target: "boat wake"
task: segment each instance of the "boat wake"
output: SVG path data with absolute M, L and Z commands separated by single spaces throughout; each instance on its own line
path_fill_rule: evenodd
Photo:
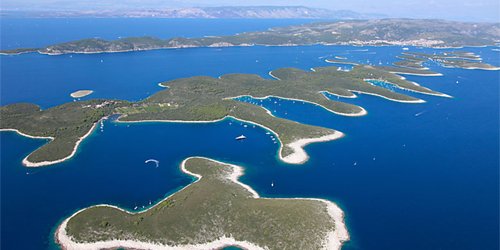
M 152 162 L 154 162 L 156 166 L 157 169 L 159 166 L 159 161 L 154 159 L 149 159 L 145 161 L 145 164 Z

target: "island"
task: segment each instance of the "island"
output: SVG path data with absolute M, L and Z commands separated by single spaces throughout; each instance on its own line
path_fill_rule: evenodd
M 472 52 L 462 51 L 448 51 L 446 52 L 430 54 L 418 52 L 404 52 L 396 58 L 401 59 L 393 63 L 394 66 L 384 66 L 374 65 L 372 66 L 395 74 L 406 75 L 429 76 L 442 76 L 442 74 L 437 72 L 432 71 L 428 68 L 423 66 L 423 63 L 430 61 L 434 62 L 443 67 L 450 68 L 472 69 L 491 70 L 500 70 L 500 67 L 495 66 L 482 62 L 482 58 Z M 325 59 L 326 62 L 336 64 L 359 65 L 357 63 L 348 61 L 344 59 L 339 60 L 337 56 L 333 58 Z
M 279 159 L 290 164 L 301 164 L 308 160 L 308 156 L 303 148 L 310 143 L 329 141 L 342 137 L 343 133 L 332 129 L 304 124 L 274 116 L 257 101 L 257 105 L 240 101 L 240 97 L 251 97 L 257 100 L 269 97 L 275 97 L 301 103 L 309 103 L 337 115 L 356 117 L 367 114 L 366 110 L 359 106 L 327 98 L 326 93 L 342 97 L 355 97 L 355 93 L 372 95 L 403 103 L 421 103 L 425 100 L 395 92 L 390 88 L 375 85 L 370 80 L 383 81 L 396 88 L 424 94 L 445 97 L 450 96 L 421 86 L 386 70 L 367 65 L 357 65 L 347 72 L 335 67 L 317 67 L 309 71 L 293 68 L 281 68 L 268 73 L 275 79 L 267 79 L 251 74 L 227 74 L 217 78 L 202 76 L 177 79 L 161 83 L 162 90 L 139 102 L 97 99 L 71 102 L 44 110 L 34 104 L 22 103 L 8 105 L 0 107 L 1 124 L 0 129 L 16 131 L 21 134 L 50 140 L 23 160 L 24 166 L 37 167 L 55 164 L 70 158 L 74 155 L 80 142 L 90 134 L 100 120 L 115 114 L 119 115 L 118 122 L 216 122 L 228 119 L 234 119 L 246 124 L 251 124 L 262 127 L 274 135 L 280 143 Z
M 344 215 L 341 209 L 330 201 L 319 199 L 287 198 L 262 198 L 249 186 L 239 182 L 238 178 L 243 175 L 243 168 L 238 166 L 200 157 L 191 157 L 181 162 L 181 170 L 196 179 L 193 183 L 143 211 L 133 212 L 110 205 L 98 205 L 80 210 L 63 221 L 58 227 L 55 233 L 55 239 L 62 248 L 76 250 L 128 248 L 126 249 L 217 249 L 228 246 L 237 246 L 248 249 L 339 249 L 349 237 L 344 221 Z
M 87 96 L 93 93 L 93 91 L 91 90 L 80 90 L 76 91 L 70 94 L 71 97 L 74 98 L 79 98 Z
M 450 51 L 446 52 L 430 54 L 413 52 L 407 52 L 403 53 L 403 55 L 398 58 L 403 59 L 393 64 L 400 66 L 406 67 L 422 71 L 426 71 L 429 69 L 422 66 L 422 62 L 423 63 L 427 61 L 432 61 L 439 64 L 443 67 L 450 68 L 472 69 L 489 70 L 500 70 L 500 67 L 495 66 L 482 62 L 482 58 L 472 52 L 460 51 Z
M 124 38 L 110 41 L 98 38 L 90 38 L 53 45 L 41 48 L 4 50 L 0 51 L 1 54 L 15 54 L 33 52 L 50 55 L 58 55 L 72 53 L 106 53 L 176 48 L 248 46 L 260 45 L 269 46 L 289 46 L 322 44 L 323 45 L 352 45 L 361 46 L 366 45 L 375 46 L 388 45 L 434 47 L 433 48 L 495 45 L 500 39 L 500 23 L 474 23 L 440 20 L 418 19 L 375 19 L 373 20 L 348 20 L 325 22 L 321 22 L 270 29 L 266 31 L 247 32 L 226 36 L 213 36 L 198 38 L 185 38 L 181 37 L 166 39 L 162 39 L 151 37 L 136 37 Z

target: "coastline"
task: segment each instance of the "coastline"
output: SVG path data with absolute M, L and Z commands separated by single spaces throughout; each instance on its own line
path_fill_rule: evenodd
M 426 101 L 421 99 L 413 100 L 400 100 L 394 99 L 377 94 L 369 92 L 367 92 L 356 90 L 349 90 L 349 91 L 360 94 L 363 94 L 375 96 L 388 100 L 401 103 L 414 103 L 412 104 L 419 103 L 425 103 Z
M 435 93 L 431 92 L 425 92 L 407 88 L 402 87 L 399 85 L 385 80 L 373 79 L 364 79 L 362 80 L 370 84 L 372 84 L 368 81 L 380 81 L 393 85 L 397 88 L 408 91 L 422 94 L 434 96 L 444 97 L 449 98 L 453 98 L 450 95 L 438 92 Z M 421 87 L 430 91 L 432 91 L 432 90 L 422 86 L 417 83 L 409 81 L 413 84 L 417 86 Z M 404 77 L 400 77 L 404 80 L 406 79 Z
M 85 210 L 94 207 L 111 207 L 130 214 L 138 214 L 143 213 L 155 207 L 175 194 L 173 193 L 147 209 L 137 212 L 133 212 L 111 205 L 96 205 L 82 209 L 74 213 L 63 221 L 57 228 L 54 237 L 56 243 L 60 245 L 62 249 L 69 250 L 87 250 L 122 247 L 122 248 L 145 249 L 171 250 L 190 249 L 216 249 L 229 246 L 236 246 L 251 250 L 263 250 L 265 249 L 247 241 L 238 241 L 233 238 L 224 237 L 207 243 L 199 244 L 169 246 L 162 244 L 151 242 L 146 242 L 131 240 L 114 240 L 89 243 L 78 243 L 73 241 L 66 231 L 68 221 L 75 216 Z M 326 206 L 329 216 L 334 220 L 335 228 L 333 231 L 327 232 L 327 237 L 323 243 L 324 249 L 340 250 L 343 243 L 349 240 L 349 236 L 345 222 L 345 216 L 342 210 L 334 203 L 328 200 L 313 198 L 275 198 L 285 200 L 313 200 L 323 202 Z M 185 164 L 189 159 L 198 158 L 209 160 L 223 165 L 230 166 L 233 170 L 226 178 L 250 192 L 252 198 L 257 199 L 261 198 L 256 191 L 249 186 L 239 181 L 239 177 L 243 176 L 244 172 L 244 168 L 233 164 L 222 162 L 206 157 L 193 156 L 185 159 L 181 162 L 181 171 L 196 178 L 194 181 L 178 191 L 176 193 L 181 191 L 200 180 L 203 176 L 190 172 L 185 168 Z M 262 198 L 263 199 L 275 199 L 273 198 Z
M 257 46 L 268 47 L 286 47 L 309 46 L 343 46 L 366 47 L 388 47 L 393 46 L 398 47 L 405 46 L 420 47 L 436 49 L 452 49 L 475 48 L 493 47 L 497 44 L 474 45 L 446 46 L 418 44 L 409 42 L 405 43 L 395 42 L 397 43 L 370 43 L 369 41 L 361 43 L 353 41 L 347 42 L 335 42 L 331 43 L 323 42 L 296 44 L 291 44 L 287 43 L 283 44 L 268 44 L 250 43 L 235 44 L 227 43 L 223 45 L 211 46 L 214 44 L 208 45 L 195 45 L 189 44 L 176 46 L 166 47 L 145 48 L 117 50 L 101 51 L 75 51 L 55 53 L 53 52 L 46 52 L 40 51 L 44 48 L 24 52 L 10 53 L 0 52 L 0 55 L 4 56 L 25 54 L 30 53 L 36 53 L 44 55 L 54 56 L 70 54 L 95 54 L 116 53 L 139 52 L 157 50 L 177 49 L 196 48 L 219 48 L 242 47 L 253 47 Z M 330 62 L 333 63 L 342 63 L 340 62 Z
M 329 59 L 325 59 L 325 62 L 333 64 L 340 64 L 351 65 L 356 66 L 360 64 L 352 62 L 344 61 L 334 61 Z
M 500 70 L 500 67 L 485 68 L 477 67 L 461 67 L 451 66 L 441 65 L 442 67 L 447 68 L 456 68 L 460 69 L 475 70 L 479 70 L 492 71 L 496 71 Z
M 36 150 L 27 155 L 22 161 L 22 164 L 27 167 L 41 167 L 55 164 L 66 161 L 67 160 L 71 158 L 75 155 L 80 144 L 83 140 L 92 134 L 96 127 L 99 122 L 104 119 L 108 119 L 106 117 L 101 119 L 98 122 L 94 123 L 90 129 L 86 134 L 79 138 L 79 139 L 75 144 L 71 153 L 67 156 L 63 158 L 51 161 L 33 162 L 32 162 L 28 160 L 29 156 L 35 152 Z M 19 134 L 20 135 L 30 138 L 37 139 L 44 139 L 53 140 L 56 138 L 52 137 L 45 137 L 33 136 L 26 134 L 23 133 L 16 129 L 0 129 L 0 131 L 13 131 Z
M 48 137 L 38 136 L 34 136 L 23 133 L 20 131 L 16 129 L 0 129 L 0 132 L 15 132 L 20 135 L 26 137 L 34 139 L 45 139 L 52 140 L 55 138 L 53 137 Z
M 273 71 L 272 70 L 268 72 L 268 75 L 275 79 L 280 81 L 281 79 L 277 77 L 272 74 Z
M 242 97 L 248 97 L 259 100 L 266 99 L 271 97 L 285 100 L 302 102 L 311 104 L 312 105 L 320 107 L 324 109 L 329 112 L 339 115 L 352 117 L 363 116 L 367 114 L 367 112 L 363 107 L 355 105 L 361 109 L 359 112 L 355 113 L 344 113 L 336 111 L 331 110 L 320 104 L 305 100 L 292 98 L 287 98 L 273 95 L 269 95 L 262 97 L 255 97 L 251 95 L 238 95 L 240 96 L 231 97 L 227 97 L 223 99 L 234 99 Z M 328 100 L 331 100 L 326 97 Z
M 324 142 L 338 139 L 344 137 L 343 133 L 339 131 L 335 131 L 333 134 L 327 135 L 320 137 L 316 138 L 312 138 L 300 139 L 290 143 L 286 145 L 293 149 L 293 153 L 286 156 L 281 160 L 291 164 L 302 164 L 308 160 L 309 158 L 308 154 L 305 152 L 304 147 L 312 143 L 320 142 Z
M 350 93 L 353 95 L 347 96 L 338 94 L 330 92 L 331 91 L 321 91 L 320 93 L 324 95 L 324 93 L 328 93 L 327 94 L 343 98 L 348 98 L 352 99 L 357 98 L 357 95 L 353 94 L 355 93 Z
M 443 74 L 441 73 L 422 74 L 416 73 L 403 72 L 391 71 L 387 71 L 394 74 L 406 75 L 423 76 L 427 77 L 438 76 L 443 76 Z

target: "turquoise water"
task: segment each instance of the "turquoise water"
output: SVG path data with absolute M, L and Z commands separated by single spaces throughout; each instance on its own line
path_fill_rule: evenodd
M 347 136 L 337 141 L 310 145 L 305 148 L 311 159 L 303 165 L 287 165 L 277 159 L 278 148 L 262 128 L 245 127 L 240 122 L 228 120 L 210 124 L 181 124 L 159 123 L 127 124 L 106 120 L 103 132 L 97 130 L 82 143 L 75 157 L 66 162 L 46 168 L 28 169 L 21 165 L 21 159 L 46 141 L 28 139 L 11 132 L 0 132 L 1 162 L 1 249 L 55 249 L 52 232 L 60 221 L 80 208 L 103 203 L 129 208 L 147 206 L 190 183 L 192 179 L 179 171 L 179 164 L 185 158 L 196 154 L 245 166 L 246 174 L 240 179 L 265 197 L 313 197 L 324 198 L 337 202 L 346 213 L 346 222 L 352 239 L 342 249 L 498 249 L 499 193 L 499 71 L 447 69 L 428 62 L 430 69 L 443 73 L 443 77 L 406 76 L 411 80 L 454 97 L 443 98 L 413 93 L 407 94 L 426 100 L 424 104 L 404 104 L 362 94 L 356 99 L 341 99 L 364 107 L 368 112 L 367 116 L 354 118 L 335 115 L 312 105 L 272 98 L 261 103 L 275 115 L 309 124 L 319 125 L 343 131 Z M 243 48 L 166 50 L 117 54 L 48 56 L 33 54 L 1 57 L 1 105 L 23 101 L 33 102 L 48 107 L 70 101 L 69 93 L 80 88 L 95 89 L 95 93 L 87 98 L 101 97 L 138 100 L 161 89 L 156 85 L 159 81 L 195 75 L 217 76 L 233 72 L 254 73 L 266 77 L 269 70 L 281 67 L 309 68 L 330 65 L 323 60 L 338 55 L 360 62 L 391 63 L 401 51 L 400 47 L 375 48 L 310 46 L 306 47 L 261 47 Z M 481 55 L 487 62 L 500 65 L 499 54 L 488 48 L 469 48 Z M 159 168 L 143 162 L 151 157 L 160 161 Z M 225 23 L 229 29 L 237 30 L 241 23 Z M 249 139 L 235 142 L 235 137 L 243 133 Z M 32 42 L 20 36 L 19 41 Z

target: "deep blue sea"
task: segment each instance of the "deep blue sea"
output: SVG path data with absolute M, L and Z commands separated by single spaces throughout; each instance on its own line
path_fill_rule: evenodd
M 71 160 L 49 167 L 30 169 L 21 166 L 21 159 L 46 141 L 26 138 L 11 132 L 0 132 L 1 159 L 1 249 L 58 249 L 53 240 L 53 231 L 60 221 L 79 209 L 96 204 L 106 203 L 128 208 L 147 206 L 190 183 L 193 179 L 180 172 L 179 164 L 186 157 L 200 155 L 245 166 L 246 174 L 240 179 L 265 197 L 313 197 L 331 199 L 344 210 L 351 239 L 343 248 L 348 250 L 371 249 L 499 249 L 499 71 L 449 69 L 427 62 L 430 69 L 443 73 L 443 77 L 405 77 L 424 86 L 449 94 L 455 98 L 445 98 L 409 93 L 428 102 L 421 104 L 405 104 L 367 95 L 341 100 L 363 106 L 369 113 L 363 117 L 346 117 L 333 114 L 311 105 L 277 99 L 264 100 L 263 104 L 277 116 L 340 130 L 347 136 L 332 142 L 313 144 L 305 147 L 311 159 L 303 165 L 286 165 L 277 158 L 278 144 L 274 144 L 265 130 L 230 120 L 209 124 L 188 124 L 154 123 L 130 124 L 105 121 L 103 131 L 97 130 L 82 143 L 76 155 Z M 108 98 L 139 100 L 162 89 L 156 85 L 161 81 L 198 75 L 217 76 L 228 73 L 253 73 L 268 78 L 268 71 L 281 67 L 295 67 L 307 70 L 312 67 L 328 66 L 324 59 L 339 55 L 358 62 L 377 64 L 391 64 L 402 51 L 400 47 L 300 46 L 293 47 L 196 48 L 110 54 L 52 56 L 33 54 L 0 57 L 1 82 L 0 103 L 33 102 L 46 108 L 71 101 L 70 93 L 79 89 L 93 89 L 95 93 L 85 98 Z M 219 35 L 300 23 L 304 20 L 177 20 L 155 19 L 1 19 L 1 47 L 42 46 L 63 41 L 88 37 L 115 38 L 119 36 L 152 35 L 161 37 Z M 500 53 L 487 47 L 463 49 L 480 54 L 486 62 L 500 66 Z M 143 162 L 149 158 L 159 159 L 159 168 Z M 249 139 L 235 142 L 235 137 L 243 133 Z M 411 51 L 434 51 L 410 47 Z

